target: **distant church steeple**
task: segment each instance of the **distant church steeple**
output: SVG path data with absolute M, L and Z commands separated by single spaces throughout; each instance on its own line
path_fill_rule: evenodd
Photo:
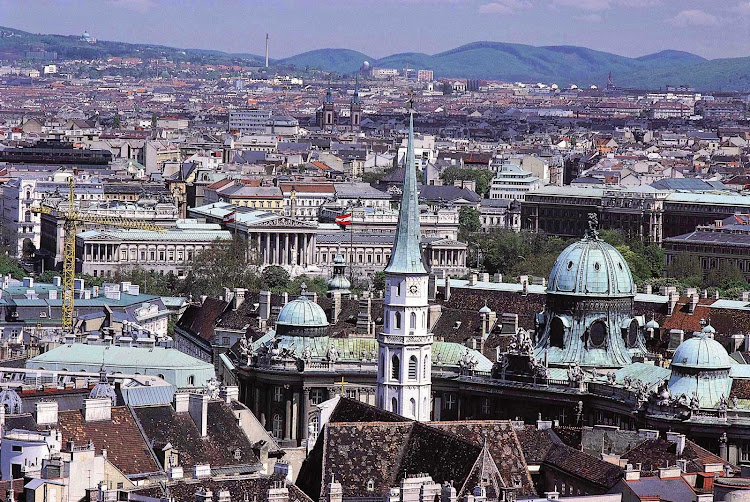
M 402 197 L 395 239 L 390 259 L 385 271 L 384 328 L 378 335 L 379 353 L 377 403 L 382 408 L 415 420 L 424 421 L 430 420 L 431 404 L 431 373 L 433 336 L 428 330 L 427 320 L 428 308 L 428 274 L 423 264 L 420 249 L 421 233 L 420 228 L 412 111 L 410 115 L 407 157 Z
M 350 124 L 352 131 L 357 131 L 360 129 L 361 119 L 361 105 L 359 93 L 358 76 L 356 80 L 354 92 L 350 105 Z
M 335 111 L 334 104 L 334 100 L 331 89 L 329 84 L 326 94 L 322 109 L 321 121 L 320 126 L 322 129 L 331 130 L 333 129 L 336 123 Z

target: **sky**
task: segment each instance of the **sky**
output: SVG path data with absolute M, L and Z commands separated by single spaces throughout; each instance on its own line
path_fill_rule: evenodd
M 93 37 L 108 40 L 167 45 L 172 47 L 209 49 L 263 55 L 266 31 L 270 35 L 270 58 L 281 58 L 320 48 L 345 48 L 359 51 L 375 59 L 399 52 L 421 52 L 433 54 L 476 41 L 512 42 L 534 45 L 577 45 L 633 57 L 670 49 L 688 51 L 710 59 L 728 57 L 750 56 L 750 0 L 55 0 L 0 0 L 0 25 L 37 33 L 80 34 L 87 29 Z

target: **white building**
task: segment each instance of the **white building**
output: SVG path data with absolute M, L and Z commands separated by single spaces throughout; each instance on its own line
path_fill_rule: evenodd
M 228 131 L 239 131 L 242 135 L 262 134 L 266 132 L 266 124 L 272 116 L 271 110 L 249 109 L 230 110 L 228 120 Z
M 430 420 L 431 402 L 431 365 L 433 336 L 428 331 L 427 320 L 428 308 L 428 274 L 422 262 L 420 243 L 419 207 L 413 141 L 413 115 L 410 120 L 407 162 L 399 219 L 393 251 L 385 271 L 384 327 L 382 332 L 378 334 L 379 358 L 377 381 L 377 404 L 382 408 L 414 420 L 425 421 Z
M 500 167 L 496 175 L 492 180 L 490 190 L 490 199 L 497 199 L 524 200 L 527 192 L 538 189 L 544 185 L 544 182 L 532 173 L 524 170 L 520 167 L 514 164 L 508 163 L 503 163 Z

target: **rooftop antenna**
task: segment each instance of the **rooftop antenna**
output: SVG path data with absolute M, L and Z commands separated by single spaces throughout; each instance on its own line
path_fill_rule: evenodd
M 265 50 L 265 67 L 268 68 L 269 66 L 269 35 L 270 34 L 266 33 Z

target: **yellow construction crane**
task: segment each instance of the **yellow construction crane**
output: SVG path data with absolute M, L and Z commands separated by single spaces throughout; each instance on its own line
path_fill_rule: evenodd
M 47 214 L 63 220 L 64 240 L 62 291 L 62 328 L 64 333 L 73 333 L 74 294 L 76 233 L 78 223 L 92 223 L 98 225 L 105 225 L 128 229 L 136 229 L 165 232 L 164 228 L 152 224 L 119 217 L 115 217 L 83 214 L 77 211 L 75 205 L 75 180 L 72 175 L 68 181 L 69 194 L 67 211 L 63 212 L 44 206 L 32 208 L 32 212 L 40 214 Z

